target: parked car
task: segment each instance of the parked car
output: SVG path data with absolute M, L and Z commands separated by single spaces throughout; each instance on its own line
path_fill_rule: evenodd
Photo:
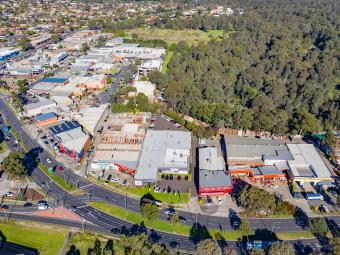
M 0 207 L 0 211 L 5 211 L 9 209 L 9 206 L 7 205 L 3 205 Z
M 164 209 L 166 210 L 164 211 L 166 215 L 170 215 L 168 216 L 175 214 L 175 210 L 172 208 L 166 208 L 168 209 Z
M 217 202 L 219 205 L 223 203 L 221 198 L 219 197 L 217 197 Z
M 61 166 L 57 166 L 56 169 L 59 173 L 60 172 L 64 171 L 64 168 Z
M 49 158 L 47 158 L 46 161 L 47 163 L 51 163 L 53 161 Z
M 29 202 L 28 202 L 24 204 L 24 207 L 29 207 L 33 206 L 33 204 Z
M 49 205 L 48 207 L 48 204 L 41 204 L 43 205 L 38 205 L 38 210 L 43 210 L 48 209 Z
M 6 197 L 10 197 L 14 196 L 14 193 L 10 191 L 9 191 L 4 194 Z
M 159 193 L 161 191 L 159 187 L 157 185 L 154 190 L 155 193 Z
M 328 208 L 327 206 L 326 208 L 326 206 L 322 204 L 321 206 L 320 204 L 319 210 L 322 212 L 329 213 L 330 212 Z
M 118 183 L 119 183 L 119 179 L 117 177 L 113 177 L 111 180 L 111 182 Z
M 47 204 L 47 201 L 43 200 L 41 200 L 37 202 L 37 204 L 38 206 Z

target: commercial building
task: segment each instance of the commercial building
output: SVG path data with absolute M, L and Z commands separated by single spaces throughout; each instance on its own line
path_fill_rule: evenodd
M 167 174 L 172 174 L 187 175 L 190 169 L 191 147 L 191 133 L 186 131 L 158 130 L 151 130 L 147 132 L 144 142 L 135 178 L 135 185 L 142 185 L 146 183 L 155 183 L 158 178 L 158 174 L 166 173 Z
M 163 48 L 152 48 L 142 47 L 141 48 L 139 44 L 121 44 L 123 45 L 118 45 L 113 47 L 113 51 L 116 57 L 124 58 L 133 59 L 137 58 L 145 60 L 150 59 L 157 59 L 162 58 L 165 54 L 165 49 Z
M 3 61 L 14 56 L 18 54 L 20 50 L 18 48 L 8 47 L 3 47 L 5 48 L 0 48 L 0 61 Z
M 276 140 L 272 140 L 256 138 L 245 137 L 237 136 L 225 136 L 226 153 L 227 161 L 227 165 L 244 165 L 252 167 L 260 166 L 265 165 L 272 165 L 285 162 L 288 160 L 292 159 L 292 156 L 284 142 Z
M 49 62 L 50 66 L 57 65 L 62 61 L 68 57 L 69 55 L 69 54 L 65 52 L 61 52 L 51 57 Z
M 127 173 L 134 175 L 136 171 L 145 135 L 146 126 L 150 117 L 150 113 L 139 113 L 135 114 L 126 113 L 122 114 L 116 114 L 107 121 L 107 128 L 101 133 L 99 144 L 95 147 L 94 156 L 91 166 L 94 169 L 121 171 Z
M 109 108 L 109 104 L 102 104 L 97 107 L 84 107 L 79 110 L 74 116 L 74 117 L 86 130 L 88 132 L 93 136 L 97 130 L 98 130 L 102 127 L 102 123 L 103 121 L 107 116 L 107 115 Z
M 40 114 L 34 117 L 35 121 L 36 121 L 37 125 L 42 126 L 50 125 L 55 123 L 58 122 L 58 118 L 57 115 L 51 112 L 43 114 Z
M 42 35 L 36 36 L 30 38 L 30 44 L 34 47 L 36 47 L 41 44 L 49 40 L 50 38 L 51 40 L 51 35 L 47 34 Z
M 58 143 L 58 147 L 61 152 L 69 156 L 69 157 L 77 159 L 79 161 L 81 160 L 88 149 L 91 143 L 90 136 L 83 132 L 81 127 L 78 122 L 74 121 L 66 121 L 53 126 L 48 129 L 50 133 Z
M 44 100 L 36 103 L 34 103 L 28 104 L 23 106 L 24 110 L 24 115 L 28 117 L 32 117 L 43 113 L 52 112 L 56 112 L 56 103 L 52 100 Z
M 215 196 L 224 195 L 231 192 L 232 188 L 232 184 L 230 174 L 225 171 L 225 163 L 222 154 L 218 151 L 216 147 L 206 147 L 199 149 L 199 183 L 198 192 L 200 196 Z
M 161 58 L 157 58 L 159 59 L 154 59 L 148 60 L 142 63 L 142 64 L 139 69 L 139 74 L 142 75 L 146 75 L 152 70 L 156 70 L 161 71 L 162 69 L 163 59 Z
M 51 91 L 57 86 L 62 86 L 66 85 L 69 81 L 68 78 L 62 77 L 46 77 L 48 78 L 44 78 L 34 83 L 29 91 L 35 94 L 50 94 Z
M 313 145 L 311 144 L 289 144 L 287 145 L 294 159 L 288 161 L 289 169 L 288 174 L 291 180 L 296 182 L 301 185 L 307 182 L 312 184 L 316 184 L 321 181 L 332 181 L 333 179 L 332 175 L 330 171 L 325 164 Z

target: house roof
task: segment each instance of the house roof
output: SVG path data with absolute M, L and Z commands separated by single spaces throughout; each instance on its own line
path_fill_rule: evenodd
M 251 168 L 252 171 L 254 175 L 275 175 L 282 174 L 282 172 L 275 166 L 258 166 L 260 167 Z

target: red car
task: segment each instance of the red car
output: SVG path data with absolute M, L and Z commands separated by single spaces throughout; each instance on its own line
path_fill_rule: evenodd
M 60 172 L 64 171 L 64 168 L 61 166 L 57 166 L 56 169 L 59 173 Z

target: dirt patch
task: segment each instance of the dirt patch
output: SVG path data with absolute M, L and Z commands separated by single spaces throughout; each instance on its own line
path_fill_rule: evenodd
M 81 221 L 81 217 L 75 213 L 67 209 L 62 207 L 60 207 L 53 209 L 49 209 L 37 211 L 32 213 L 32 215 L 40 216 L 44 217 L 48 217 L 61 219 L 73 221 Z

